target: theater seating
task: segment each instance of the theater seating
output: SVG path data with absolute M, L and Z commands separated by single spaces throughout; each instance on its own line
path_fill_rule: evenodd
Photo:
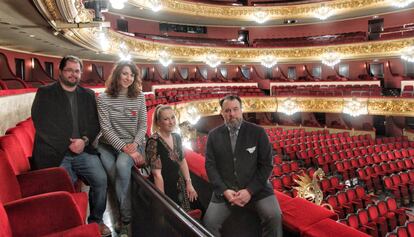
M 61 237 L 65 236 L 70 237 L 100 237 L 99 229 L 97 224 L 93 224 L 85 225 L 73 199 L 67 192 L 54 192 L 35 196 L 14 201 L 4 205 L 0 201 L 0 236 L 5 237 L 38 237 L 42 236 L 55 237 Z
M 55 168 L 43 169 L 29 172 L 21 173 L 17 175 L 14 173 L 9 161 L 4 151 L 0 150 L 0 201 L 6 204 L 23 198 L 35 196 L 40 194 L 61 191 L 69 192 L 71 197 L 73 198 L 84 220 L 86 219 L 86 214 L 88 202 L 87 198 L 87 194 L 83 192 L 79 193 L 75 193 L 74 188 L 66 171 L 62 168 Z

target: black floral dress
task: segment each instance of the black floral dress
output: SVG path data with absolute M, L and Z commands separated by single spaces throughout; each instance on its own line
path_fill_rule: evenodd
M 154 133 L 149 139 L 146 146 L 146 154 L 147 164 L 149 164 L 152 169 L 161 169 L 161 173 L 164 181 L 164 190 L 165 194 L 182 207 L 186 211 L 190 211 L 190 203 L 185 191 L 185 182 L 179 169 L 181 161 L 185 158 L 183 153 L 181 137 L 177 133 L 172 133 L 173 141 L 173 149 L 168 145 L 158 133 Z

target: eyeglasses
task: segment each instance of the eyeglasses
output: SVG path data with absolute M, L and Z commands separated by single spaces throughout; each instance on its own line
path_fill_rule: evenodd
M 74 69 L 68 68 L 67 69 L 63 69 L 63 71 L 69 73 L 74 74 L 78 74 L 82 73 L 82 71 L 78 69 Z

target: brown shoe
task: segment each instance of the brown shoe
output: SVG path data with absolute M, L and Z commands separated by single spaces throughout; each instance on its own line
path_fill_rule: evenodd
M 111 235 L 111 231 L 104 223 L 100 223 L 99 226 L 99 230 L 102 237 L 106 237 Z

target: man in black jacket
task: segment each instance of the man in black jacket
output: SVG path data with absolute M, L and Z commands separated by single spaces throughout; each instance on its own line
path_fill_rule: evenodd
M 79 86 L 82 70 L 82 63 L 80 59 L 74 56 L 66 56 L 61 61 L 59 67 L 59 81 L 50 85 L 39 88 L 36 94 L 32 107 L 32 117 L 36 131 L 33 154 L 33 168 L 38 169 L 61 166 L 66 169 L 73 182 L 77 182 L 78 176 L 82 176 L 90 185 L 89 198 L 90 214 L 88 218 L 88 222 L 94 222 L 98 223 L 102 236 L 108 236 L 112 233 L 107 226 L 103 223 L 102 218 L 106 207 L 107 183 L 107 177 L 95 149 L 92 144 L 99 132 L 99 124 L 95 99 L 95 95 L 93 91 Z
M 271 185 L 268 180 L 273 168 L 272 164 L 271 147 L 266 133 L 263 128 L 249 122 L 243 121 L 242 112 L 242 104 L 241 99 L 237 96 L 229 95 L 220 100 L 221 114 L 224 119 L 224 125 L 218 127 L 211 131 L 208 136 L 206 151 L 206 169 L 209 180 L 213 187 L 213 195 L 204 218 L 204 224 L 209 231 L 216 236 L 220 236 L 220 230 L 223 223 L 234 208 L 249 208 L 255 210 L 261 219 L 262 231 L 262 236 L 282 237 L 282 230 L 281 211 Z

